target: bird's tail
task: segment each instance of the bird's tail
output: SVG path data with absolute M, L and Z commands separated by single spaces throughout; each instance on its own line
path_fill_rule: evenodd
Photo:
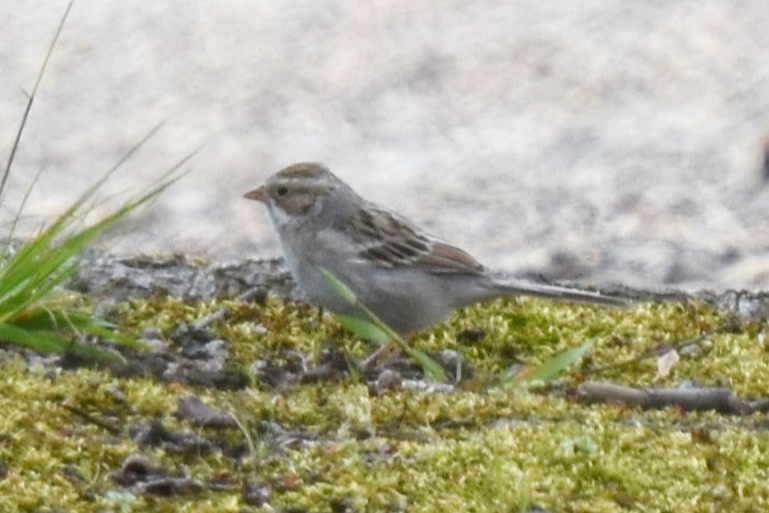
M 564 287 L 509 279 L 499 284 L 501 293 L 515 295 L 529 295 L 552 299 L 560 301 L 586 303 L 604 306 L 617 307 L 626 307 L 631 304 L 625 299 L 606 295 L 595 292 L 586 291 Z

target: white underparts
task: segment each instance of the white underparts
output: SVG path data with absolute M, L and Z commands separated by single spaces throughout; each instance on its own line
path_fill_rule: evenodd
M 290 216 L 286 213 L 283 209 L 271 202 L 269 210 L 274 224 L 277 228 L 281 228 L 287 225 L 291 220 Z

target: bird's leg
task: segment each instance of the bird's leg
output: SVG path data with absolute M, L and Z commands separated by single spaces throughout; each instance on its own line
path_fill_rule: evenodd
M 389 357 L 392 353 L 398 349 L 396 345 L 391 341 L 388 341 L 383 344 L 364 359 L 361 365 L 361 370 L 366 371 L 374 369 L 380 362 Z M 408 342 L 411 337 L 411 333 L 401 337 L 404 341 Z
M 395 347 L 390 340 L 379 347 L 363 360 L 360 368 L 364 371 L 368 371 L 374 369 L 378 365 L 380 361 L 391 353 Z

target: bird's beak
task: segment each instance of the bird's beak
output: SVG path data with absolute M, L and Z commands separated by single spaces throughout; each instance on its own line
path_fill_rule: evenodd
M 263 203 L 267 203 L 268 199 L 267 193 L 264 186 L 262 186 L 245 194 L 244 197 L 248 199 L 259 201 Z

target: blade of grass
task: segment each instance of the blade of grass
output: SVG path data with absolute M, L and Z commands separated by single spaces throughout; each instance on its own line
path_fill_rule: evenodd
M 502 382 L 509 384 L 518 385 L 525 383 L 547 382 L 555 378 L 582 358 L 589 350 L 592 346 L 592 342 L 587 342 L 579 346 L 562 352 L 535 368 L 526 370 Z
M 381 345 L 389 341 L 389 336 L 376 326 L 364 320 L 349 316 L 339 314 L 335 314 L 335 317 L 343 327 L 359 337 L 369 340 Z
M 123 345 L 137 349 L 142 349 L 146 346 L 131 338 L 113 331 L 118 327 L 113 324 L 93 316 L 88 311 L 66 310 L 71 306 L 66 299 L 57 298 L 34 306 L 35 308 L 23 311 L 13 318 L 13 326 L 30 331 L 55 331 L 68 328 L 75 332 L 81 332 L 108 340 L 113 340 Z
M 125 362 L 118 354 L 103 350 L 97 347 L 74 342 L 55 332 L 39 331 L 28 331 L 6 323 L 0 323 L 0 341 L 8 342 L 40 352 L 62 354 L 68 352 L 75 352 L 82 355 L 118 363 Z
M 0 184 L 0 203 L 1 203 L 6 184 L 17 152 L 21 137 L 24 131 L 31 108 L 48 64 L 70 11 L 75 1 L 71 0 L 61 18 L 55 34 L 51 42 L 35 81 L 32 91 L 28 98 L 26 106 L 14 140 Z
M 9 251 L 11 251 L 11 242 L 19 221 L 21 219 L 21 215 L 32 191 L 37 183 L 45 168 L 41 167 L 35 175 L 31 183 L 27 189 L 17 210 L 11 225 L 6 241 L 5 256 L 7 256 Z
M 44 332 L 42 334 L 18 328 L 12 325 L 4 323 L 0 323 L 0 340 L 12 342 L 17 345 L 40 351 L 60 353 L 64 353 L 71 344 L 71 342 L 59 336 Z

